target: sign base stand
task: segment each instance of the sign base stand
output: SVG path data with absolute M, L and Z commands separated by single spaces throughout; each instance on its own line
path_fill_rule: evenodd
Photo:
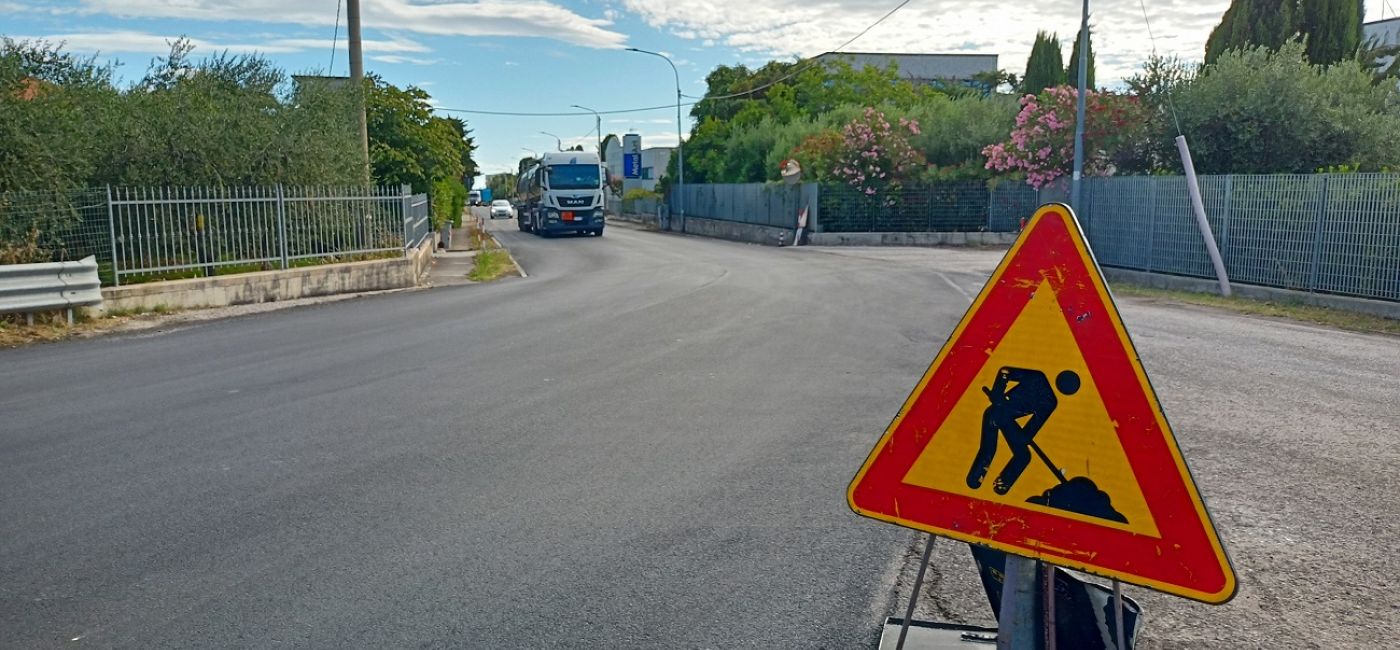
M 907 627 L 905 650 L 975 650 L 993 648 L 996 641 L 996 628 L 916 620 L 912 620 Z M 905 628 L 905 620 L 897 617 L 889 617 L 884 624 L 878 650 L 895 650 L 901 630 Z

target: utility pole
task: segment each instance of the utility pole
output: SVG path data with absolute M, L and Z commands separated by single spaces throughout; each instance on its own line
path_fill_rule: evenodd
M 1089 15 L 1089 0 L 1083 0 L 1079 48 L 1076 120 L 1074 142 L 1074 152 L 1071 187 L 1071 207 L 1076 213 L 1077 218 L 1083 219 L 1081 200 L 1081 189 L 1084 161 L 1084 135 L 1086 115 L 1086 95 L 1089 37 L 1088 21 Z
M 358 116 L 358 131 L 361 145 L 365 179 L 367 186 L 371 181 L 371 171 L 369 155 L 366 107 L 367 91 L 365 87 L 364 80 L 360 8 L 360 0 L 346 0 L 347 29 L 349 58 L 351 81 L 359 99 Z

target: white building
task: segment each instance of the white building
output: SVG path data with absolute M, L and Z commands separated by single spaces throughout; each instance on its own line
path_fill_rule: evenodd
M 1400 17 L 1387 19 L 1363 24 L 1363 47 L 1371 45 L 1373 40 L 1377 46 L 1400 46 Z M 1395 63 L 1395 56 L 1389 56 L 1379 60 L 1380 69 L 1385 69 Z
M 671 147 L 651 147 L 642 149 L 641 170 L 642 186 L 646 189 L 654 191 L 658 180 L 666 174 L 670 159 L 675 149 Z
M 612 178 L 623 179 L 623 191 L 638 188 L 655 191 L 659 179 L 666 174 L 667 167 L 674 147 L 659 147 L 641 148 L 641 137 L 636 134 L 627 134 L 620 137 L 614 134 L 608 134 L 602 144 L 605 166 Z M 625 179 L 623 166 L 624 154 L 629 146 L 641 154 L 640 178 Z
M 829 52 L 817 56 L 818 61 L 844 60 L 857 69 L 870 66 L 887 67 L 892 63 L 896 65 L 900 76 L 914 83 L 939 87 L 949 83 L 973 85 L 975 76 L 981 73 L 995 73 L 998 69 L 998 54 L 968 54 L 844 52 L 837 53 Z

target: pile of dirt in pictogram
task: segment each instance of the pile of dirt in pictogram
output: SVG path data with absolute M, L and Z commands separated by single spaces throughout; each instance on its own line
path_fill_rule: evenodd
M 1127 523 L 1127 518 L 1113 508 L 1109 495 L 1099 489 L 1093 481 L 1086 477 L 1076 477 L 1049 489 L 1040 495 L 1026 499 L 1030 503 L 1040 505 L 1123 523 Z

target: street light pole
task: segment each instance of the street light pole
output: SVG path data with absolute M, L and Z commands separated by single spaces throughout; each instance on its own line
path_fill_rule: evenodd
M 684 218 L 684 197 L 682 190 L 684 183 L 684 171 L 682 121 L 681 112 L 682 96 L 678 70 L 672 60 L 664 54 L 635 48 L 627 48 L 628 51 L 652 55 L 662 58 L 668 62 L 672 68 L 675 76 L 676 90 L 677 132 L 678 136 L 677 151 L 677 169 L 678 173 L 677 184 L 677 213 Z
M 596 126 L 595 128 L 596 132 L 598 154 L 601 160 L 603 153 L 601 147 L 601 115 L 595 110 L 579 105 L 573 105 L 570 106 L 594 113 Z
M 556 135 L 548 132 L 540 131 L 539 133 L 552 137 L 556 139 L 556 145 L 558 151 L 563 151 L 562 144 L 562 140 Z

